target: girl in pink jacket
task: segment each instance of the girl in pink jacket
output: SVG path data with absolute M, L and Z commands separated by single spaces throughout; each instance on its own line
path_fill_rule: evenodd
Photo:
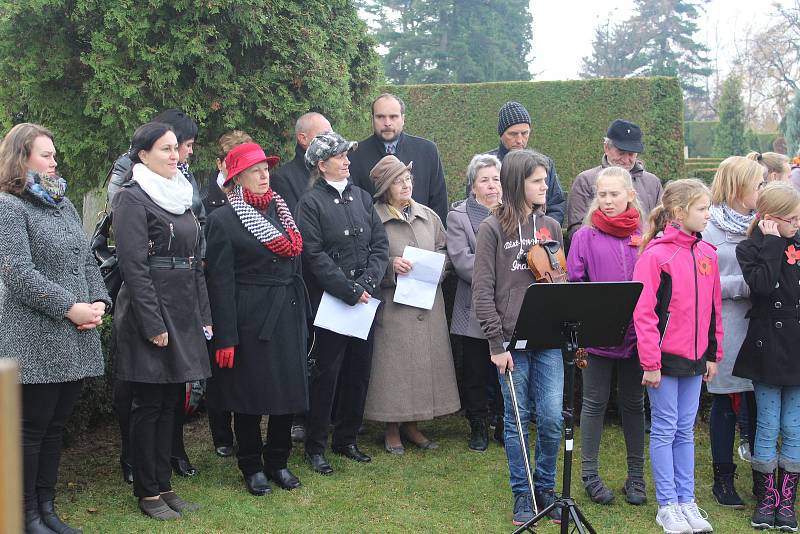
M 671 181 L 664 190 L 662 202 L 651 214 L 648 230 L 642 241 L 643 251 L 634 269 L 633 279 L 644 283 L 644 288 L 634 312 L 634 319 L 640 363 L 651 406 L 650 455 L 658 504 L 657 523 L 667 533 L 712 532 L 712 528 L 694 501 L 694 454 L 693 427 L 698 407 L 702 380 L 710 380 L 716 374 L 716 364 L 722 357 L 721 288 L 715 248 L 702 240 L 700 233 L 709 221 L 710 193 L 703 183 L 694 179 Z

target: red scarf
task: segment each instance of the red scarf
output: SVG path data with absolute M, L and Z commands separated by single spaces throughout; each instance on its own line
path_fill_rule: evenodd
M 264 195 L 257 195 L 239 186 L 228 194 L 230 204 L 246 228 L 267 248 L 277 255 L 288 257 L 298 257 L 302 251 L 303 241 L 285 201 L 270 188 Z M 280 233 L 263 215 L 255 214 L 251 210 L 250 214 L 242 210 L 242 200 L 258 212 L 264 212 L 274 198 L 276 205 L 276 209 L 279 221 L 288 235 L 288 238 Z M 241 190 L 241 196 L 236 195 Z
M 640 226 L 640 213 L 634 208 L 630 208 L 618 215 L 613 217 L 606 216 L 599 208 L 592 213 L 591 220 L 592 225 L 602 232 L 621 238 L 631 236 Z

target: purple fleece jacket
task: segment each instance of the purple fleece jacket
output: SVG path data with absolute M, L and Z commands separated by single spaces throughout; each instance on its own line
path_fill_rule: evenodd
M 572 237 L 567 262 L 568 277 L 571 282 L 593 282 L 626 281 L 632 280 L 633 272 L 638 255 L 638 237 L 631 244 L 631 237 L 619 238 L 603 232 L 591 226 L 582 226 Z M 632 321 L 628 327 L 623 344 L 615 347 L 592 347 L 586 349 L 592 354 L 612 358 L 629 358 L 636 350 L 636 336 Z M 634 236 L 640 236 L 640 232 L 636 231 Z

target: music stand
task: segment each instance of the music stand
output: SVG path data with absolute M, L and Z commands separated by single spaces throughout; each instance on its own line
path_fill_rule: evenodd
M 622 343 L 643 286 L 641 282 L 598 282 L 590 283 L 532 284 L 527 288 L 512 338 L 507 344 L 507 350 L 540 350 L 560 347 L 566 368 L 566 378 L 567 404 L 563 411 L 565 444 L 562 480 L 562 494 L 550 505 L 542 510 L 536 510 L 533 518 L 517 529 L 513 533 L 534 532 L 531 527 L 555 508 L 561 508 L 561 534 L 568 534 L 570 518 L 575 524 L 575 528 L 580 534 L 597 533 L 584 516 L 570 494 L 572 455 L 574 440 L 573 414 L 574 406 L 575 351 L 580 347 L 614 346 Z M 521 448 L 524 457 L 531 495 L 535 493 L 527 458 L 525 442 L 510 370 L 506 376 L 512 396 L 512 402 L 517 424 Z

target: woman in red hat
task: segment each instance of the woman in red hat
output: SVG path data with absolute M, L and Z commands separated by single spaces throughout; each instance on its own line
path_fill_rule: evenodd
M 215 210 L 208 219 L 207 250 L 208 289 L 215 329 L 213 379 L 209 381 L 209 396 L 215 409 L 234 412 L 234 430 L 238 444 L 237 458 L 249 493 L 259 496 L 271 493 L 269 479 L 284 489 L 291 490 L 301 486 L 299 479 L 288 470 L 287 462 L 292 446 L 290 434 L 292 414 L 308 410 L 306 350 L 308 309 L 306 289 L 301 276 L 301 254 L 303 241 L 290 212 L 283 199 L 271 189 L 269 170 L 279 162 L 276 156 L 267 156 L 257 143 L 244 143 L 230 150 L 225 158 L 227 174 L 223 187 L 229 203 Z M 260 423 L 264 414 L 269 414 L 266 442 L 262 442 Z

